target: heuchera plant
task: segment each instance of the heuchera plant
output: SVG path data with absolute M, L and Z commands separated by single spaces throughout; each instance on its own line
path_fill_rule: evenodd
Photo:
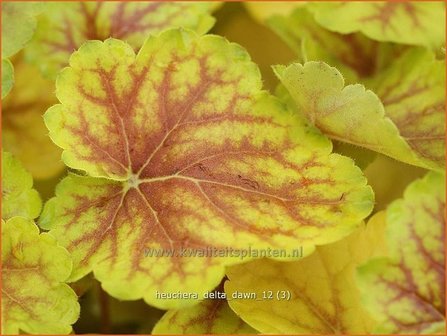
M 170 334 L 392 334 L 445 333 L 445 3 L 384 2 L 243 4 L 208 2 L 139 2 L 2 2 L 2 334 L 137 333 Z M 282 64 L 273 58 L 268 62 L 278 82 L 263 83 L 264 74 L 254 60 L 271 46 L 263 42 L 262 34 L 289 52 L 290 62 Z M 381 181 L 375 172 L 391 168 L 403 181 Z M 261 35 L 257 44 L 243 40 L 245 24 Z M 375 197 L 384 187 L 398 195 L 390 201 Z

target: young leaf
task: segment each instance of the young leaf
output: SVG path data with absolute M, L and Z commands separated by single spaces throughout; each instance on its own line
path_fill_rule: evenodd
M 358 275 L 359 281 L 366 304 L 379 322 L 376 332 L 396 334 L 445 333 L 445 179 L 443 175 L 431 172 L 422 179 L 416 181 L 409 186 L 405 192 L 404 198 L 392 203 L 387 210 L 386 217 L 381 219 L 386 225 L 389 258 L 374 258 L 358 269 Z
M 226 300 L 209 299 L 203 301 L 192 307 L 186 308 L 179 310 L 172 310 L 167 312 L 159 321 L 155 326 L 151 334 L 155 335 L 164 334 L 257 334 L 258 332 L 252 328 L 239 318 L 230 308 Z
M 445 61 L 436 60 L 433 53 L 424 49 L 413 49 L 406 52 L 386 70 L 368 81 L 366 85 L 372 89 L 381 99 L 385 107 L 386 114 L 397 126 L 401 135 L 427 167 L 443 171 L 445 166 L 445 83 Z
M 14 217 L 6 222 L 2 221 L 2 335 L 9 334 L 29 333 L 34 334 L 67 334 L 71 332 L 71 326 L 79 316 L 79 306 L 76 295 L 70 287 L 63 283 L 71 272 L 72 264 L 69 254 L 64 248 L 57 246 L 54 238 L 47 233 L 39 234 L 39 229 L 31 220 L 20 217 Z
M 31 219 L 36 218 L 39 214 L 42 206 L 40 197 L 37 191 L 32 189 L 33 183 L 32 177 L 22 166 L 20 162 L 7 152 L 2 152 L 2 218 L 6 220 L 14 216 L 20 216 Z
M 330 30 L 342 33 L 363 32 L 366 36 L 379 41 L 386 41 L 437 48 L 445 45 L 445 4 L 441 2 L 353 2 L 349 3 L 341 2 L 321 2 L 312 3 L 309 7 L 313 12 L 318 23 Z
M 1 70 L 2 72 L 1 97 L 2 99 L 8 95 L 12 88 L 14 84 L 14 69 L 12 63 L 7 59 L 2 59 L 2 66 Z
M 213 26 L 215 20 L 208 14 L 215 6 L 215 4 L 203 2 L 178 2 L 170 1 L 148 2 L 98 2 L 58 2 L 49 4 L 44 15 L 40 18 L 36 34 L 31 47 L 27 49 L 27 56 L 40 66 L 44 74 L 52 78 L 67 64 L 70 54 L 88 40 L 104 40 L 111 37 L 127 41 L 135 50 L 139 49 L 149 34 L 155 34 L 171 27 L 183 27 L 193 29 L 200 34 L 205 33 Z
M 6 99 L 2 101 L 2 142 L 4 149 L 12 153 L 22 162 L 24 166 L 32 175 L 36 179 L 46 179 L 54 176 L 61 172 L 64 168 L 64 164 L 60 161 L 61 150 L 48 138 L 48 131 L 45 126 L 43 119 L 43 113 L 53 104 L 57 102 L 54 92 L 55 89 L 54 82 L 43 79 L 38 69 L 34 66 L 27 64 L 21 59 L 17 59 L 15 63 L 15 88 Z
M 195 299 L 157 299 L 154 292 L 199 292 L 212 289 L 221 281 L 225 265 L 241 262 L 240 258 L 227 255 L 216 258 L 209 255 L 194 257 L 145 255 L 145 251 L 155 249 L 174 251 L 214 248 L 218 249 L 279 248 L 290 250 L 302 244 L 307 254 L 315 244 L 324 244 L 341 238 L 350 233 L 372 209 L 373 195 L 360 171 L 350 159 L 331 153 L 331 144 L 326 138 L 306 127 L 276 100 L 261 89 L 260 71 L 240 46 L 229 43 L 222 37 L 210 35 L 200 37 L 191 31 L 176 29 L 148 39 L 136 57 L 131 47 L 122 41 L 112 39 L 88 42 L 71 56 L 69 68 L 63 70 L 57 80 L 57 95 L 61 103 L 46 111 L 45 119 L 52 140 L 64 150 L 62 157 L 67 166 L 85 171 L 89 177 L 70 175 L 57 188 L 56 197 L 46 204 L 41 222 L 73 254 L 75 267 L 70 279 L 74 281 L 94 270 L 95 276 L 110 294 L 122 299 L 144 298 L 149 303 L 166 308 L 195 303 Z
M 374 327 L 375 323 L 363 306 L 360 297 L 360 293 L 355 284 L 355 270 L 358 265 L 373 256 L 386 253 L 382 243 L 384 232 L 384 223 L 379 222 L 366 226 L 364 225 L 349 236 L 338 242 L 324 246 L 318 246 L 313 254 L 301 260 L 292 262 L 281 262 L 265 259 L 258 260 L 245 264 L 230 267 L 227 272 L 229 280 L 224 284 L 230 306 L 241 318 L 262 333 L 271 334 L 368 334 Z M 255 299 L 240 298 L 241 293 L 255 293 Z
M 426 160 L 422 160 L 401 135 L 398 129 L 391 119 L 386 116 L 383 105 L 378 97 L 371 90 L 366 90 L 364 86 L 359 84 L 344 86 L 344 79 L 338 70 L 322 62 L 308 62 L 303 65 L 296 63 L 289 66 L 277 66 L 273 69 L 296 103 L 299 112 L 326 135 L 336 140 L 367 148 L 389 156 L 404 162 L 427 168 L 433 168 L 433 164 L 428 165 Z

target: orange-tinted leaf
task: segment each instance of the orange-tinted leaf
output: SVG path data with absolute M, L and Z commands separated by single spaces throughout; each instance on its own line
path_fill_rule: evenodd
M 439 48 L 445 44 L 445 6 L 444 2 L 430 1 L 423 2 L 411 1 L 367 1 L 335 2 L 322 2 L 312 3 L 310 7 L 319 23 L 330 30 L 342 33 L 349 33 L 359 31 L 371 38 L 380 41 L 388 41 L 413 45 L 420 45 L 435 48 Z
M 382 43 L 369 39 L 361 33 L 356 33 L 342 34 L 328 30 L 316 22 L 313 16 L 308 10 L 308 6 L 297 9 L 287 15 L 276 15 L 270 18 L 267 23 L 297 54 L 299 62 L 314 61 L 323 61 L 330 65 L 338 68 L 349 83 L 357 83 L 359 79 L 368 77 L 376 73 L 394 61 L 395 57 L 401 53 L 405 46 L 388 43 Z
M 194 298 L 180 300 L 176 298 L 160 299 L 155 292 L 200 292 L 214 288 L 221 281 L 225 266 L 244 261 L 235 255 L 183 257 L 178 254 L 183 250 L 194 251 L 210 248 L 259 249 L 269 248 L 290 251 L 302 245 L 306 254 L 311 252 L 315 244 L 323 244 L 340 239 L 350 233 L 371 210 L 374 197 L 361 172 L 350 159 L 332 153 L 329 140 L 300 121 L 277 100 L 262 90 L 259 70 L 242 48 L 217 36 L 200 36 L 186 30 L 169 30 L 156 37 L 149 38 L 136 57 L 130 45 L 114 39 L 88 42 L 71 57 L 70 64 L 57 79 L 57 95 L 61 103 L 49 109 L 44 117 L 54 142 L 64 149 L 63 160 L 70 167 L 84 171 L 90 176 L 69 175 L 57 188 L 56 197 L 46 204 L 41 222 L 73 254 L 75 266 L 70 280 L 76 280 L 93 270 L 105 290 L 121 299 L 141 299 L 160 307 L 176 307 L 196 302 Z M 155 249 L 175 251 L 174 255 L 144 255 Z
M 358 270 L 359 283 L 362 290 L 365 304 L 379 323 L 375 331 L 379 333 L 402 334 L 445 334 L 445 175 L 431 172 L 422 179 L 416 180 L 405 190 L 404 197 L 392 203 L 386 210 L 386 215 L 378 219 L 386 224 L 386 240 L 388 247 L 389 257 L 370 260 Z
M 30 48 L 27 49 L 27 54 L 42 70 L 48 77 L 55 77 L 62 68 L 67 65 L 69 56 L 87 40 L 104 40 L 111 37 L 127 41 L 136 51 L 140 48 L 148 35 L 158 33 L 168 28 L 181 27 L 193 29 L 199 33 L 206 33 L 214 23 L 214 19 L 207 13 L 216 7 L 214 3 L 198 2 L 154 1 L 135 1 L 123 2 L 83 1 L 81 2 L 55 2 L 48 4 L 44 14 L 39 19 L 36 35 Z
M 399 130 L 399 134 L 403 137 L 425 166 L 441 171 L 445 171 L 445 99 L 446 93 L 445 61 L 436 60 L 433 53 L 427 50 L 415 48 L 406 52 L 399 58 L 385 71 L 367 81 L 366 85 L 374 91 L 383 102 L 387 116 L 392 120 Z

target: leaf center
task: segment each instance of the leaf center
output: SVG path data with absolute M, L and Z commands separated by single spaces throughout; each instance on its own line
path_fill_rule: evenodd
M 141 182 L 139 179 L 138 175 L 134 174 L 130 175 L 128 180 L 127 181 L 127 186 L 126 184 L 127 189 L 135 188 L 139 188 L 138 187 Z

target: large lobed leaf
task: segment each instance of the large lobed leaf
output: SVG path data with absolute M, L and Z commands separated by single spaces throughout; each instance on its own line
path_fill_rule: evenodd
M 375 331 L 379 333 L 426 334 L 445 334 L 445 176 L 432 172 L 423 178 L 412 183 L 406 190 L 403 198 L 392 203 L 386 211 L 386 216 L 382 216 L 381 221 L 386 224 L 386 240 L 388 244 L 389 257 L 372 259 L 358 269 L 358 276 L 366 305 L 373 315 L 380 322 Z
M 296 63 L 289 66 L 275 66 L 275 72 L 294 100 L 298 109 L 299 114 L 331 138 L 379 152 L 407 163 L 435 170 L 442 170 L 445 165 L 443 158 L 445 145 L 442 140 L 445 127 L 439 123 L 445 119 L 442 93 L 445 87 L 445 74 L 439 73 L 422 81 L 417 81 L 418 71 L 402 73 L 401 68 L 408 65 L 414 58 L 414 54 L 409 60 L 404 58 L 403 62 L 393 66 L 386 77 L 378 77 L 375 83 L 395 83 L 395 92 L 392 86 L 382 93 L 385 98 L 388 93 L 393 97 L 388 100 L 384 98 L 387 108 L 387 114 L 382 103 L 376 94 L 359 84 L 344 86 L 344 79 L 338 70 L 322 62 L 308 62 L 303 65 Z M 424 73 L 430 76 L 445 67 L 445 63 L 434 61 L 428 53 L 422 56 L 425 61 L 428 57 L 431 61 L 422 67 Z M 390 118 L 396 121 L 397 127 Z
M 32 188 L 33 184 L 32 176 L 26 171 L 18 160 L 13 157 L 11 153 L 2 151 L 2 219 L 6 220 L 15 216 L 19 216 L 31 219 L 37 218 L 41 210 L 42 204 L 40 197 L 37 191 Z
M 38 334 L 69 334 L 72 330 L 71 325 L 78 319 L 80 310 L 76 294 L 67 284 L 63 283 L 70 274 L 72 267 L 72 262 L 68 253 L 64 248 L 57 246 L 55 238 L 48 234 L 39 234 L 39 229 L 31 220 L 20 217 L 15 217 L 5 222 L 2 219 L 2 335 L 25 333 Z
M 201 34 L 207 32 L 212 26 L 215 20 L 208 14 L 216 5 L 211 3 L 201 2 L 148 1 L 110 2 L 93 1 L 95 2 L 55 2 L 48 4 L 44 15 L 40 17 L 35 37 L 30 48 L 27 49 L 27 56 L 37 64 L 47 76 L 54 78 L 61 69 L 67 65 L 69 56 L 87 40 L 104 40 L 111 37 L 126 41 L 137 50 L 141 47 L 148 35 L 160 32 L 167 28 L 180 27 L 190 28 Z
M 313 12 L 318 23 L 330 30 L 345 34 L 359 31 L 371 38 L 380 41 L 386 41 L 437 48 L 442 47 L 445 43 L 445 4 L 441 2 L 373 2 L 359 2 L 322 2 L 314 3 L 309 7 Z
M 69 166 L 86 172 L 87 176 L 70 175 L 59 184 L 55 197 L 46 204 L 40 223 L 74 255 L 74 269 L 69 280 L 74 281 L 93 271 L 105 290 L 121 299 L 143 298 L 149 303 L 165 308 L 190 304 L 196 300 L 156 299 L 155 292 L 202 292 L 213 288 L 221 281 L 225 266 L 241 262 L 240 258 L 232 256 L 214 257 L 144 256 L 148 249 L 215 249 L 282 248 L 288 251 L 302 244 L 306 253 L 310 253 L 315 245 L 335 241 L 349 234 L 372 209 L 373 195 L 360 171 L 350 159 L 331 153 L 331 142 L 300 121 L 274 98 L 262 91 L 259 70 L 240 46 L 229 43 L 222 37 L 209 35 L 200 37 L 191 31 L 171 30 L 149 38 L 136 56 L 128 44 L 114 39 L 87 42 L 70 58 L 70 67 L 63 70 L 57 81 L 57 96 L 61 103 L 47 110 L 45 119 L 52 140 L 63 149 L 63 160 Z
M 224 285 L 228 297 L 236 297 L 229 301 L 230 306 L 242 319 L 262 333 L 274 334 L 367 334 L 374 328 L 375 322 L 364 307 L 355 281 L 356 267 L 373 256 L 386 254 L 383 242 L 384 226 L 382 222 L 378 221 L 367 226 L 363 225 L 349 236 L 338 242 L 324 246 L 318 246 L 313 254 L 299 261 L 283 262 L 264 259 L 253 261 L 249 263 L 230 267 L 227 272 L 229 279 Z M 255 293 L 256 299 L 241 298 L 240 293 Z

